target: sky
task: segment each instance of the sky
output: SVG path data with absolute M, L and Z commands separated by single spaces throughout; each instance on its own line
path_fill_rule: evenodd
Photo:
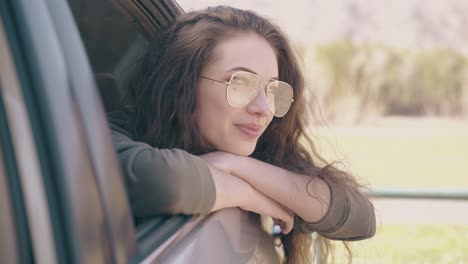
M 288 1 L 252 0 L 178 0 L 178 2 L 185 10 L 198 9 L 213 5 L 223 4 L 256 11 L 277 23 L 289 36 L 294 41 L 306 44 L 325 43 L 344 38 L 349 38 L 357 42 L 368 42 L 388 45 L 399 48 L 452 48 L 468 54 L 468 0 L 376 0 L 372 1 L 364 0 L 292 0 Z

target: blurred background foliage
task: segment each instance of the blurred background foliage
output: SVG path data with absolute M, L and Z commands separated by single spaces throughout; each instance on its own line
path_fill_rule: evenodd
M 362 43 L 355 43 L 347 38 L 331 43 L 312 46 L 298 45 L 297 50 L 299 55 L 303 58 L 308 87 L 318 102 L 316 112 L 320 112 L 325 120 L 332 122 L 358 123 L 370 117 L 398 115 L 411 116 L 439 116 L 462 117 L 468 115 L 468 57 L 458 51 L 448 48 L 426 49 L 398 49 L 390 46 Z

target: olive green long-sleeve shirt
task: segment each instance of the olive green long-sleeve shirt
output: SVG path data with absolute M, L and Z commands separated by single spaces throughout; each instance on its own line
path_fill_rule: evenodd
M 207 164 L 204 160 L 183 150 L 177 149 L 159 149 L 142 142 L 135 141 L 131 132 L 131 117 L 125 112 L 115 112 L 108 115 L 109 120 L 112 131 L 112 140 L 117 153 L 125 180 L 130 203 L 133 214 L 137 217 L 146 217 L 161 214 L 189 214 L 208 213 L 215 203 L 216 193 L 215 186 Z M 367 198 L 356 189 L 347 188 L 340 184 L 327 181 L 331 191 L 331 201 L 328 212 L 320 221 L 312 223 L 304 221 L 297 217 L 295 223 L 295 228 L 305 233 L 311 233 L 315 231 L 322 235 L 331 239 L 348 240 L 356 240 L 369 238 L 374 235 L 376 222 L 373 206 Z

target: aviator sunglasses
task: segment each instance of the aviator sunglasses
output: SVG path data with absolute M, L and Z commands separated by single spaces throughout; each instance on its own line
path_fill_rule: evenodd
M 270 111 L 277 117 L 283 117 L 288 111 L 293 101 L 293 89 L 288 83 L 269 78 L 262 77 L 252 73 L 244 71 L 238 71 L 233 74 L 228 82 L 218 80 L 202 76 L 199 77 L 217 82 L 222 83 L 227 85 L 226 92 L 226 99 L 229 104 L 234 107 L 241 107 L 250 103 L 259 93 L 265 80 L 271 82 L 264 88 L 266 95 Z

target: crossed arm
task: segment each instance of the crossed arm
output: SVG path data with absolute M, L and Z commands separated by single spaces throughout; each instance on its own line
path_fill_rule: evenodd
M 330 204 L 331 194 L 328 184 L 323 180 L 317 177 L 312 178 L 309 176 L 297 174 L 249 157 L 244 157 L 222 152 L 214 152 L 202 156 L 211 166 L 225 173 L 233 175 L 248 183 L 253 189 L 250 193 L 257 197 L 249 200 L 259 199 L 263 199 L 254 193 L 257 191 L 271 199 L 261 202 L 257 202 L 258 206 L 252 205 L 253 212 L 263 208 L 272 208 L 269 216 L 276 217 L 281 220 L 285 226 L 282 226 L 283 232 L 287 233 L 292 229 L 293 221 L 292 214 L 296 214 L 307 222 L 316 222 L 323 218 L 327 211 Z M 213 210 L 219 209 L 216 207 L 229 207 L 229 197 L 218 196 Z M 242 186 L 238 187 L 230 183 L 227 187 L 233 189 L 242 190 Z M 215 180 L 219 171 L 212 169 Z M 216 189 L 223 189 L 222 183 L 220 186 Z M 277 207 L 274 202 L 282 206 Z M 225 193 L 231 193 L 228 189 Z M 253 200 L 249 203 L 255 203 Z
M 309 184 L 310 177 L 292 173 L 269 164 L 247 157 L 242 157 L 220 152 L 207 154 L 199 158 L 179 149 L 158 149 L 141 142 L 134 141 L 125 130 L 111 123 L 113 140 L 122 168 L 133 213 L 137 217 L 146 217 L 161 214 L 173 214 L 182 213 L 189 214 L 206 213 L 229 207 L 237 207 L 282 220 L 282 230 L 285 234 L 290 231 L 295 220 L 294 226 L 303 232 L 309 233 L 315 231 L 331 239 L 350 240 L 366 239 L 373 236 L 375 232 L 375 220 L 374 209 L 368 198 L 355 188 L 349 188 L 340 183 L 327 182 L 317 177 Z
M 243 157 L 221 152 L 216 152 L 203 155 L 202 158 L 208 162 L 210 168 L 216 168 L 215 170 L 243 180 L 253 191 L 253 198 L 248 202 L 252 211 L 279 219 L 283 233 L 288 233 L 291 229 L 293 224 L 300 232 L 309 233 L 316 231 L 327 238 L 341 240 L 359 240 L 369 238 L 375 234 L 376 222 L 374 208 L 368 197 L 355 187 L 347 186 L 343 183 L 294 173 L 255 159 L 247 157 Z M 216 197 L 215 207 L 223 197 Z M 232 192 L 234 188 L 230 186 L 226 193 Z M 268 199 L 258 199 L 258 195 L 264 196 Z M 216 173 L 212 175 L 216 183 Z M 291 215 L 298 215 L 291 219 Z

